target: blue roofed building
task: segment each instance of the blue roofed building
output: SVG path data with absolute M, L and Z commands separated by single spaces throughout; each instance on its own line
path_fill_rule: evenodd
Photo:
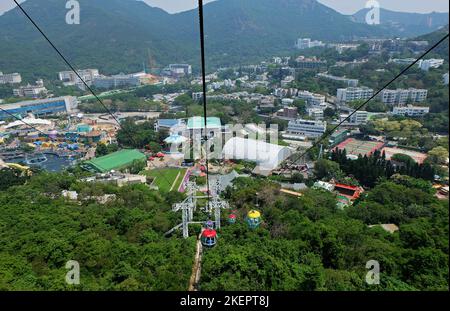
M 183 120 L 179 119 L 157 119 L 154 126 L 155 131 L 158 132 L 161 130 L 166 130 L 170 132 L 173 127 L 181 126 L 185 124 Z
M 76 97 L 68 96 L 63 97 L 51 98 L 37 100 L 17 102 L 18 103 L 6 104 L 2 105 L 3 111 L 0 111 L 0 120 L 4 120 L 14 118 L 10 115 L 14 115 L 18 117 L 25 117 L 29 114 L 32 114 L 36 117 L 40 117 L 44 116 L 51 115 L 65 114 L 74 112 L 77 108 L 77 101 Z

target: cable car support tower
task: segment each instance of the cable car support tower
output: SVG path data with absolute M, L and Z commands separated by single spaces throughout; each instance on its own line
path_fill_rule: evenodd
M 211 217 L 214 213 L 214 221 L 212 221 L 215 229 L 220 229 L 221 225 L 221 209 L 229 209 L 229 204 L 220 198 L 220 182 L 217 181 L 213 189 L 211 196 L 203 195 L 197 195 L 200 189 L 196 183 L 190 181 L 186 183 L 186 188 L 187 196 L 185 200 L 180 203 L 173 204 L 172 211 L 177 212 L 181 210 L 182 216 L 182 222 L 164 234 L 168 235 L 179 228 L 182 228 L 183 238 L 189 238 L 189 232 L 188 228 L 189 224 L 204 224 L 206 221 L 194 221 L 194 214 L 197 210 L 199 199 L 205 199 L 209 197 L 210 199 L 205 206 L 200 208 L 201 211 L 208 216 L 208 220 L 211 220 Z

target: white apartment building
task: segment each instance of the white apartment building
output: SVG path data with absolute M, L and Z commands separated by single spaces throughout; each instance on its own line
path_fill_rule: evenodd
M 85 86 L 83 82 L 83 81 L 89 86 L 91 86 L 95 78 L 100 76 L 99 71 L 98 69 L 82 69 L 84 70 L 79 70 L 76 72 L 80 75 L 81 79 L 72 71 L 63 71 L 58 73 L 59 80 L 62 81 L 65 86 L 68 86 L 75 85 L 81 89 L 85 90 Z
M 408 102 L 408 101 L 413 102 L 423 102 L 427 99 L 428 91 L 429 90 L 423 89 L 408 88 L 410 89 L 383 90 L 378 96 L 378 99 L 382 101 L 383 103 L 392 105 L 399 104 L 404 104 Z
M 299 49 L 307 49 L 315 47 L 321 47 L 326 45 L 321 41 L 316 40 L 312 40 L 309 38 L 299 38 L 296 43 L 295 46 Z
M 95 87 L 100 88 L 107 89 L 121 87 L 133 86 L 135 87 L 141 85 L 141 78 L 140 74 L 118 74 L 120 75 L 106 76 L 99 76 L 95 77 L 92 83 Z
M 308 105 L 313 106 L 319 106 L 325 103 L 326 98 L 324 95 L 308 92 L 310 91 L 299 91 L 297 95 L 298 98 L 301 99 L 305 100 Z
M 14 96 L 21 97 L 34 98 L 38 98 L 43 96 L 47 94 L 48 92 L 44 85 L 43 80 L 42 81 L 41 79 L 36 81 L 36 85 L 32 85 L 28 84 L 27 86 L 23 86 L 16 89 L 13 89 L 13 92 Z
M 369 115 L 367 111 L 357 111 L 356 113 L 352 115 L 349 119 L 349 122 L 353 124 L 363 124 L 367 123 L 368 117 Z
M 314 119 L 315 120 L 323 120 L 324 116 L 324 110 L 321 108 L 309 108 L 308 110 L 307 108 L 308 116 Z
M 321 136 L 326 132 L 326 128 L 327 124 L 326 121 L 320 121 L 316 120 L 316 121 L 311 120 L 295 119 L 297 120 L 290 121 L 285 135 L 283 136 L 286 138 L 297 139 L 316 138 Z
M 428 59 L 424 60 L 420 60 L 418 63 L 419 68 L 425 71 L 427 71 L 432 68 L 438 68 L 444 64 L 444 59 Z
M 22 82 L 22 78 L 20 74 L 19 73 L 3 74 L 1 71 L 0 74 L 0 84 L 18 84 Z
M 347 102 L 357 100 L 366 100 L 372 97 L 374 92 L 373 89 L 372 89 L 365 87 L 350 87 L 348 88 L 339 88 L 337 91 L 337 100 L 340 102 Z
M 192 99 L 195 101 L 200 101 L 203 97 L 203 92 L 193 92 L 192 95 Z
M 188 64 L 170 64 L 168 68 L 165 71 L 171 75 L 177 77 L 187 76 L 192 74 L 192 66 Z
M 409 65 L 413 63 L 416 59 L 412 58 L 406 58 L 402 59 L 390 59 L 389 62 L 392 63 L 398 64 L 401 65 Z
M 393 110 L 392 114 L 395 115 L 407 116 L 412 117 L 418 117 L 423 116 L 429 113 L 430 108 L 429 107 L 425 107 L 408 105 L 409 106 L 401 107 L 394 107 Z

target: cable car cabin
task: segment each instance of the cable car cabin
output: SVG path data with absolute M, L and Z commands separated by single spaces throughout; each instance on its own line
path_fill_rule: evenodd
M 216 245 L 217 243 L 217 234 L 215 230 L 213 229 L 205 229 L 202 233 L 201 238 L 201 242 L 203 246 L 208 247 L 212 247 Z
M 210 229 L 214 229 L 214 222 L 210 220 L 209 220 L 205 222 L 205 228 Z
M 230 214 L 228 218 L 228 223 L 231 224 L 235 224 L 236 222 L 236 215 L 234 214 Z
M 248 226 L 252 229 L 254 229 L 258 228 L 261 222 L 261 214 L 260 212 L 255 210 L 252 210 L 248 212 L 247 217 L 247 222 Z

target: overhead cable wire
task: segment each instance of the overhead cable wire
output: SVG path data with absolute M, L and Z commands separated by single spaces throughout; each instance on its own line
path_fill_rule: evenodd
M 208 206 L 210 205 L 210 201 L 211 197 L 209 179 L 209 163 L 207 146 L 208 136 L 207 109 L 206 86 L 206 72 L 205 49 L 204 21 L 203 4 L 203 0 L 198 0 L 199 21 L 200 33 L 201 62 L 202 86 L 202 91 L 203 95 L 202 97 L 203 101 L 204 125 L 204 136 L 202 140 L 205 144 L 205 149 L 204 147 L 205 152 L 206 180 L 207 186 Z
M 383 91 L 415 65 L 422 59 L 443 42 L 450 36 L 447 34 L 415 60 L 405 68 L 391 80 L 387 83 L 380 89 L 376 92 L 368 99 L 354 110 L 354 111 L 341 121 L 333 128 L 331 130 L 327 130 L 321 137 L 318 141 L 317 141 L 310 147 L 293 160 L 290 161 L 295 162 L 303 157 L 307 154 L 314 148 L 318 146 L 321 143 L 335 131 L 353 116 L 357 112 L 360 110 Z
M 118 125 L 124 132 L 133 143 L 137 147 L 137 142 L 128 130 L 123 127 L 120 122 L 97 95 L 89 85 L 82 78 L 80 74 L 76 71 L 74 67 L 53 43 L 43 31 L 25 10 L 22 5 L 17 2 L 17 0 L 13 0 L 26 17 L 41 34 L 50 45 L 62 59 L 67 65 L 76 75 L 87 89 L 103 107 L 110 116 L 115 120 Z M 156 171 L 170 186 L 171 184 L 169 180 L 161 173 L 157 169 Z M 149 162 L 155 169 L 157 167 L 151 162 Z

